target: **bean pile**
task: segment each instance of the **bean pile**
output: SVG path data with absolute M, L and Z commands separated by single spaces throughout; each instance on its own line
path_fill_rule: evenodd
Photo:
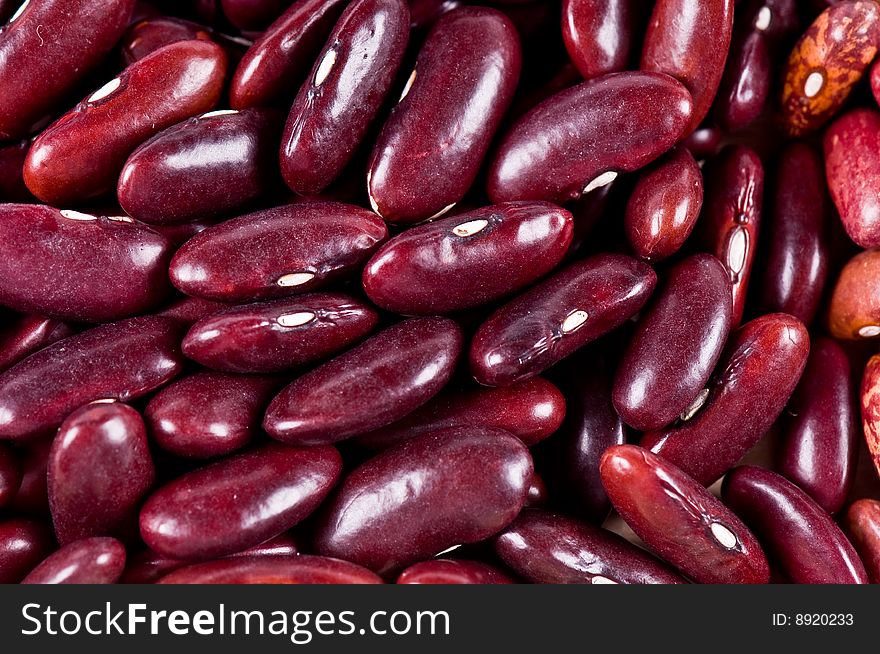
M 23 4 L 0 0 L 0 282 L 0 583 L 880 583 L 880 73 L 880 4 L 874 0 L 487 0 L 487 7 L 457 0 L 29 0 Z

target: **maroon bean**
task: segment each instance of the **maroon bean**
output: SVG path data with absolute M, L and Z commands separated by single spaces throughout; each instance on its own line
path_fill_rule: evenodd
M 674 150 L 650 168 L 641 173 L 626 206 L 625 225 L 628 240 L 635 254 L 646 261 L 657 261 L 667 258 L 678 251 L 691 233 L 699 216 L 703 201 L 703 181 L 700 169 L 692 154 L 684 146 Z
M 717 154 L 721 147 L 723 135 L 718 127 L 709 123 L 698 128 L 687 137 L 681 140 L 681 145 L 690 151 L 694 158 L 700 161 L 713 157 Z
M 8 508 L 20 514 L 50 518 L 50 508 L 48 498 L 47 477 L 48 457 L 55 434 L 47 438 L 29 441 L 18 448 L 20 458 L 22 474 L 18 491 Z
M 15 143 L 9 144 L 0 144 L 0 202 L 10 203 L 21 202 L 29 202 L 35 200 L 23 181 L 23 166 L 31 145 L 31 141 L 26 140 Z
M 19 518 L 0 521 L 0 584 L 18 583 L 54 549 L 51 530 L 42 523 L 37 521 Z
M 23 4 L 10 23 L 0 31 L 0 95 L 4 100 L 4 110 L 0 116 L 0 141 L 20 139 L 59 108 L 79 82 L 98 65 L 114 46 L 126 28 L 134 6 L 134 0 L 109 0 L 99 3 L 89 0 L 32 0 Z
M 113 584 L 118 581 L 125 567 L 126 554 L 124 546 L 117 539 L 99 537 L 79 540 L 65 546 L 47 558 L 29 573 L 23 580 L 22 584 Z
M 773 53 L 776 54 L 780 47 L 790 45 L 789 40 L 797 36 L 800 29 L 800 19 L 798 15 L 798 0 L 752 0 L 744 8 L 746 15 L 745 24 L 751 28 L 764 34 Z
M 315 540 L 317 553 L 349 560 L 384 574 L 433 556 L 455 545 L 482 541 L 506 527 L 524 506 L 534 465 L 527 449 L 518 439 L 501 430 L 479 427 L 461 427 L 436 431 L 399 444 L 363 464 L 347 477 L 334 498 L 321 514 Z
M 408 0 L 410 15 L 411 27 L 415 30 L 420 30 L 429 28 L 444 14 L 461 6 L 462 3 L 458 0 Z
M 550 497 L 545 483 L 541 477 L 536 473 L 534 473 L 530 483 L 524 507 L 529 508 L 545 506 L 549 501 Z
M 803 491 L 778 474 L 753 466 L 740 466 L 729 473 L 725 479 L 722 492 L 725 503 L 739 515 L 754 531 L 790 580 L 795 583 L 868 583 L 866 572 L 854 548 L 828 514 Z
M 152 494 L 140 512 L 140 529 L 144 542 L 158 554 L 179 559 L 208 559 L 235 553 L 278 535 L 300 522 L 315 510 L 337 482 L 341 472 L 341 457 L 333 447 L 299 448 L 272 443 L 193 471 L 166 485 Z
M 637 5 L 629 0 L 564 0 L 562 8 L 562 34 L 567 51 L 572 61 L 585 80 L 609 73 L 625 71 L 632 59 L 639 16 Z
M 315 289 L 328 281 L 359 269 L 387 236 L 387 229 L 382 220 L 373 213 L 355 206 L 331 202 L 309 202 L 270 209 L 230 220 L 199 233 L 180 249 L 171 262 L 170 277 L 174 285 L 187 294 L 219 301 L 234 302 L 285 296 Z
M 368 305 L 344 294 L 314 293 L 292 298 L 232 307 L 202 319 L 193 325 L 183 342 L 183 351 L 186 356 L 209 368 L 228 372 L 251 373 L 276 372 L 304 365 L 330 356 L 361 340 L 374 329 L 378 321 L 377 313 Z
M 363 343 L 300 377 L 285 388 L 270 404 L 263 422 L 264 429 L 273 437 L 282 441 L 302 445 L 331 443 L 382 427 L 402 418 L 434 397 L 448 383 L 460 354 L 463 340 L 461 330 L 455 322 L 442 318 L 419 318 L 405 321 L 383 330 Z
M 692 101 L 685 87 L 668 76 L 656 73 L 624 72 L 599 77 L 560 92 L 541 103 L 521 118 L 505 136 L 489 169 L 487 187 L 489 196 L 495 203 L 514 200 L 545 200 L 561 204 L 611 182 L 622 172 L 632 172 L 648 164 L 666 151 L 682 137 L 692 114 Z
M 444 14 L 433 27 L 420 53 L 399 102 L 385 124 L 373 149 L 367 175 L 368 198 L 374 210 L 389 222 L 410 223 L 442 215 L 460 201 L 473 183 L 493 137 L 513 97 L 520 73 L 522 56 L 518 35 L 514 26 L 504 14 L 486 7 L 462 7 Z
M 296 556 L 259 557 L 223 559 L 211 562 L 192 565 L 174 572 L 158 581 L 159 584 L 382 584 L 380 577 L 359 565 L 328 557 L 300 555 Z
M 53 319 L 30 315 L 21 315 L 14 318 L 10 317 L 4 327 L 0 329 L 0 371 L 1 373 L 31 354 L 58 341 L 71 335 L 73 331 L 67 324 Z
M 241 30 L 260 30 L 264 29 L 280 16 L 291 5 L 290 0 L 219 0 L 224 15 L 234 26 Z
M 130 65 L 144 58 L 164 46 L 182 41 L 193 40 L 212 41 L 212 35 L 210 29 L 185 20 L 163 16 L 152 16 L 131 25 L 122 38 L 120 46 L 123 62 L 126 66 Z
M 650 267 L 629 257 L 604 253 L 571 265 L 500 308 L 477 330 L 470 348 L 470 365 L 475 378 L 481 385 L 506 386 L 538 374 L 592 340 L 616 328 L 641 309 L 653 291 L 657 277 Z
M 24 312 L 35 313 L 63 320 L 102 322 L 116 320 L 144 312 L 160 303 L 168 295 L 167 269 L 173 250 L 167 239 L 127 217 L 104 217 L 38 205 L 0 204 L 0 303 Z
M 851 541 L 857 550 L 866 569 L 870 582 L 876 584 L 880 584 L 880 501 L 869 499 L 862 499 L 853 503 L 847 512 L 845 519 L 845 525 Z
M 516 202 L 486 207 L 412 228 L 391 239 L 370 259 L 363 273 L 363 286 L 371 300 L 384 309 L 407 315 L 417 314 L 428 315 L 449 313 L 486 304 L 525 287 L 554 269 L 566 254 L 572 239 L 573 219 L 568 211 L 547 203 Z
M 206 317 L 229 307 L 230 305 L 194 297 L 184 297 L 174 302 L 155 315 L 168 318 L 188 327 Z
M 729 132 L 742 131 L 754 122 L 762 113 L 769 97 L 772 76 L 770 52 L 766 37 L 762 31 L 746 29 L 735 35 L 725 72 L 718 91 L 713 115 L 720 126 Z
M 853 483 L 856 465 L 858 409 L 851 377 L 849 361 L 843 349 L 833 339 L 821 338 L 813 342 L 805 371 L 788 405 L 785 433 L 778 471 L 805 491 L 827 512 L 833 514 L 842 508 Z
M 806 364 L 809 351 L 809 338 L 803 323 L 786 314 L 768 314 L 746 324 L 733 334 L 711 380 L 702 406 L 695 406 L 684 421 L 657 432 L 646 434 L 641 443 L 643 447 L 661 456 L 705 485 L 709 485 L 734 466 L 751 447 L 760 440 L 783 410 L 797 383 Z
M 47 204 L 58 205 L 81 204 L 85 201 L 105 195 L 116 188 L 118 178 L 128 156 L 146 139 L 184 119 L 211 110 L 220 98 L 226 67 L 226 54 L 217 44 L 204 41 L 183 41 L 166 46 L 137 62 L 88 97 L 41 133 L 34 142 L 25 163 L 24 179 L 31 192 Z
M 603 454 L 600 470 L 605 488 L 614 507 L 629 526 L 646 544 L 650 549 L 698 583 L 714 583 L 763 584 L 769 582 L 769 567 L 764 553 L 753 535 L 743 523 L 714 496 L 674 465 L 644 449 L 633 445 L 623 445 L 610 448 Z
M 684 136 L 695 130 L 708 113 L 717 92 L 724 70 L 732 35 L 734 0 L 658 0 L 655 4 L 643 45 L 641 64 L 641 70 L 665 73 L 681 81 L 689 90 L 693 98 L 693 108 L 689 124 L 683 131 Z
M 0 509 L 8 504 L 16 495 L 20 487 L 22 479 L 22 467 L 17 456 L 9 447 L 4 444 L 0 443 Z
M 613 400 L 616 411 L 626 423 L 640 431 L 647 431 L 664 427 L 688 412 L 693 404 L 700 401 L 700 396 L 723 350 L 730 328 L 732 307 L 728 278 L 723 265 L 712 255 L 698 254 L 681 261 L 669 271 L 665 287 L 640 321 L 619 364 L 614 381 Z
M 334 181 L 350 161 L 366 136 L 391 88 L 405 52 L 409 33 L 409 13 L 405 0 L 353 0 L 344 11 L 313 67 L 308 80 L 301 88 L 290 110 L 281 145 L 280 160 L 282 174 L 289 188 L 300 194 L 319 193 Z
M 17 439 L 55 428 L 75 409 L 95 400 L 108 399 L 127 401 L 138 398 L 162 386 L 179 373 L 182 366 L 182 358 L 179 349 L 179 327 L 171 320 L 152 317 L 140 317 L 97 327 L 62 340 L 35 353 L 0 375 L 0 439 Z
M 438 559 L 414 564 L 405 569 L 397 578 L 397 584 L 491 584 L 510 584 L 515 582 L 507 574 L 482 562 L 465 560 Z
M 158 224 L 151 224 L 150 226 L 153 230 L 162 235 L 178 248 L 197 234 L 217 223 L 209 219 L 195 222 L 162 225 Z

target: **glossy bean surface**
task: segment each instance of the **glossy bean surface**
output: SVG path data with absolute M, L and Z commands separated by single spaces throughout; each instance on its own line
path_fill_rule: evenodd
M 156 582 L 162 584 L 383 584 L 381 577 L 361 566 L 337 559 L 319 556 L 299 555 L 295 556 L 229 558 L 211 562 L 192 565 L 173 572 Z
M 4 444 L 0 444 L 0 509 L 8 504 L 16 495 L 20 487 L 22 479 L 22 467 L 17 454 Z
M 760 30 L 749 30 L 735 35 L 726 69 L 719 88 L 714 111 L 715 120 L 728 132 L 738 132 L 750 126 L 761 114 L 767 104 L 773 74 L 769 47 L 764 33 Z
M 856 254 L 843 268 L 836 282 L 831 299 L 829 314 L 829 328 L 832 336 L 838 339 L 855 340 L 874 338 L 880 334 L 880 250 L 874 249 Z
M 192 40 L 212 40 L 212 35 L 210 29 L 189 21 L 171 17 L 155 16 L 142 20 L 131 25 L 123 36 L 119 46 L 123 62 L 127 66 L 146 57 L 162 47 L 181 41 Z
M 44 560 L 22 580 L 22 584 L 113 584 L 117 582 L 124 569 L 126 557 L 125 549 L 122 543 L 112 538 L 99 537 L 80 540 L 65 546 Z
M 880 473 L 880 355 L 875 355 L 867 362 L 861 384 L 861 405 L 862 423 L 865 440 L 875 469 Z
M 862 499 L 853 503 L 848 510 L 845 519 L 846 530 L 852 543 L 856 548 L 865 567 L 870 583 L 880 584 L 880 500 Z
M 398 577 L 396 583 L 409 585 L 418 584 L 509 584 L 514 582 L 507 574 L 487 564 L 476 561 L 445 559 L 437 559 L 414 564 L 405 569 Z
M 638 4 L 625 0 L 564 0 L 562 10 L 562 34 L 567 51 L 572 61 L 585 80 L 609 73 L 625 71 L 630 63 L 638 36 L 636 32 L 640 11 Z
M 13 518 L 0 521 L 0 584 L 11 584 L 18 583 L 54 549 L 54 541 L 50 528 L 38 521 L 20 518 Z
M 13 317 L 9 317 L 4 327 L 0 329 L 0 372 L 4 371 L 36 351 L 72 334 L 72 328 L 66 323 L 56 320 L 33 315 L 21 315 Z

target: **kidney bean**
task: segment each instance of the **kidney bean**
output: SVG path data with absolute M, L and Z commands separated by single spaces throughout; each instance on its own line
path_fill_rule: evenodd
M 857 450 L 857 408 L 850 373 L 849 361 L 843 349 L 833 340 L 822 338 L 813 342 L 805 371 L 789 403 L 779 468 L 779 472 L 797 485 L 808 494 L 828 513 L 833 514 L 842 508 L 854 480 Z
M 118 178 L 127 158 L 138 145 L 155 134 L 186 118 L 212 109 L 220 97 L 226 69 L 226 54 L 217 44 L 204 41 L 183 41 L 166 46 L 130 66 L 118 76 L 96 91 L 42 132 L 33 143 L 24 165 L 24 179 L 31 192 L 47 204 L 58 205 L 79 204 L 106 194 L 116 188 Z
M 264 29 L 284 12 L 290 5 L 290 0 L 219 0 L 224 15 L 234 26 L 241 30 L 260 30 Z
M 743 23 L 751 28 L 764 34 L 772 53 L 776 55 L 780 47 L 790 47 L 790 40 L 795 38 L 798 34 L 801 26 L 798 14 L 798 0 L 752 0 L 744 6 L 746 18 Z
M 753 535 L 737 516 L 698 483 L 674 465 L 644 449 L 633 445 L 620 445 L 607 449 L 599 466 L 602 480 L 612 504 L 627 524 L 646 544 L 652 551 L 698 583 L 713 583 L 761 584 L 769 582 L 769 567 L 764 553 Z
M 134 0 L 109 0 L 99 3 L 89 0 L 32 0 L 21 5 L 12 21 L 0 31 L 0 94 L 4 99 L 4 110 L 0 116 L 0 141 L 20 139 L 29 133 L 63 104 L 68 95 L 85 76 L 93 70 L 112 49 L 126 28 L 134 6 Z
M 404 321 L 380 332 L 356 347 L 307 373 L 290 384 L 275 397 L 266 412 L 262 426 L 272 437 L 285 442 L 303 445 L 331 443 L 382 427 L 402 418 L 434 397 L 448 382 L 461 352 L 463 336 L 457 324 L 445 318 L 419 318 Z
M 443 314 L 479 306 L 503 297 L 530 284 L 555 268 L 565 255 L 571 243 L 573 231 L 573 217 L 568 211 L 547 203 L 516 202 L 490 206 L 439 220 L 407 230 L 385 243 L 366 265 L 363 274 L 363 286 L 370 299 L 382 308 L 402 314 Z
M 624 255 L 602 254 L 571 265 L 504 305 L 479 327 L 472 341 L 470 352 L 471 371 L 479 383 L 492 386 L 506 386 L 538 374 L 592 340 L 616 328 L 641 309 L 653 291 L 657 277 L 650 267 Z
M 692 113 L 692 100 L 684 86 L 667 76 L 658 73 L 624 72 L 599 77 L 560 92 L 541 103 L 520 119 L 505 136 L 488 171 L 487 191 L 493 203 L 515 200 L 545 200 L 561 204 L 611 182 L 622 172 L 632 172 L 650 163 L 666 151 L 683 136 Z
M 317 553 L 343 558 L 384 574 L 433 556 L 455 545 L 479 542 L 502 530 L 514 519 L 524 505 L 534 465 L 527 449 L 516 437 L 500 430 L 482 427 L 459 427 L 432 432 L 401 443 L 371 459 L 350 473 L 320 517 L 315 539 Z M 401 480 L 406 480 L 406 492 L 399 492 Z
M 0 522 L 0 584 L 7 584 L 18 583 L 54 549 L 51 531 L 43 523 L 28 519 L 14 518 Z
M 346 8 L 317 59 L 307 82 L 301 87 L 288 116 L 281 145 L 280 159 L 282 175 L 289 188 L 300 194 L 319 193 L 334 181 L 350 161 L 366 136 L 391 88 L 405 52 L 409 33 L 409 13 L 405 0 L 354 0 Z
M 89 538 L 74 542 L 65 546 L 47 558 L 35 568 L 22 580 L 22 584 L 113 584 L 118 581 L 125 567 L 126 552 L 122 543 L 112 538 Z
M 850 260 L 841 271 L 834 288 L 829 311 L 829 329 L 835 338 L 848 340 L 869 339 L 880 335 L 880 277 L 880 250 L 875 249 L 859 253 Z
M 230 220 L 205 230 L 194 237 L 179 250 L 171 262 L 170 277 L 173 284 L 185 293 L 212 300 L 232 302 L 281 297 L 311 290 L 360 268 L 387 236 L 387 228 L 381 219 L 371 212 L 352 205 L 330 202 L 309 202 L 270 209 Z
M 880 392 L 880 355 L 874 355 L 867 363 L 862 380 L 861 389 L 861 404 L 862 424 L 867 445 L 875 467 L 880 475 Z
M 202 319 L 229 307 L 230 305 L 194 297 L 184 297 L 172 303 L 155 315 L 168 318 L 188 327 Z
M 828 186 L 832 199 L 837 208 L 846 232 L 853 241 L 863 248 L 880 247 L 880 200 L 877 189 L 880 184 L 880 156 L 875 145 L 880 136 L 880 113 L 871 109 L 855 109 L 835 121 L 826 131 L 824 138 L 825 163 Z
M 815 131 L 839 110 L 875 56 L 880 38 L 880 7 L 871 0 L 857 0 L 830 7 L 817 18 L 798 41 L 788 59 L 781 99 L 782 123 L 789 134 L 795 136 Z
M 665 287 L 640 321 L 618 366 L 613 386 L 613 400 L 616 411 L 627 424 L 642 432 L 664 427 L 690 411 L 690 407 L 697 402 L 722 352 L 729 333 L 732 309 L 728 278 L 723 265 L 712 255 L 698 254 L 681 261 L 669 271 Z
M 518 35 L 514 26 L 503 13 L 484 7 L 462 7 L 444 14 L 433 27 L 419 55 L 399 102 L 390 115 L 374 146 L 367 174 L 369 200 L 374 210 L 389 222 L 410 223 L 441 215 L 460 201 L 473 183 L 492 139 L 511 103 L 520 73 L 522 57 Z
M 541 507 L 545 505 L 549 502 L 550 498 L 547 487 L 544 481 L 536 472 L 533 475 L 528 491 L 526 501 L 524 505 L 525 508 Z
M 52 319 L 30 315 L 22 315 L 8 318 L 6 326 L 0 329 L 0 372 L 4 371 L 31 354 L 63 338 L 70 336 L 73 332 L 70 326 L 65 323 Z
M 346 295 L 325 293 L 316 293 L 268 302 L 232 307 L 202 319 L 193 325 L 183 342 L 182 348 L 185 355 L 207 367 L 228 372 L 251 373 L 275 372 L 293 368 L 325 358 L 361 340 L 374 329 L 378 321 L 377 313 L 368 305 Z
M 162 386 L 179 373 L 182 366 L 182 358 L 179 351 L 179 328 L 171 320 L 152 317 L 140 317 L 98 327 L 59 341 L 35 353 L 0 375 L 0 439 L 17 439 L 55 428 L 75 409 L 94 400 L 111 399 L 126 401 L 138 398 Z
M 635 254 L 646 261 L 657 261 L 667 258 L 679 250 L 695 227 L 703 202 L 703 181 L 700 169 L 692 154 L 685 148 L 679 147 L 641 173 L 626 205 L 625 228 L 629 242 Z
M 143 506 L 140 516 L 140 529 L 144 542 L 158 554 L 179 559 L 207 559 L 227 555 L 258 544 L 283 532 L 300 522 L 315 510 L 337 482 L 341 472 L 341 457 L 333 447 L 299 448 L 273 443 L 200 468 L 173 481 L 153 493 Z
M 769 97 L 772 75 L 770 49 L 763 31 L 759 30 L 744 29 L 739 34 L 735 35 L 726 68 L 717 94 L 713 115 L 720 126 L 730 133 L 744 130 L 756 120 L 762 113 Z
M 680 136 L 685 136 L 696 129 L 709 112 L 723 75 L 732 36 L 734 0 L 658 0 L 655 4 L 643 45 L 641 63 L 641 70 L 667 74 L 681 81 L 689 90 L 693 98 L 693 106 L 688 123 Z
M 439 17 L 448 12 L 461 6 L 460 0 L 408 0 L 411 26 L 413 30 L 423 30 L 431 27 Z
M 876 584 L 880 583 L 880 501 L 869 499 L 860 499 L 852 504 L 846 513 L 845 525 L 851 541 L 857 550 L 866 569 L 870 582 Z
M 740 466 L 726 476 L 722 490 L 724 501 L 753 529 L 789 579 L 795 583 L 868 583 L 866 572 L 854 548 L 828 514 L 803 491 L 780 475 L 754 466 Z
M 22 472 L 21 465 L 15 453 L 8 447 L 0 442 L 0 509 L 8 504 L 16 495 L 20 487 L 22 479 Z
M 704 485 L 709 485 L 737 463 L 755 443 L 760 440 L 783 410 L 797 383 L 806 364 L 809 351 L 809 337 L 804 325 L 795 318 L 786 314 L 768 314 L 746 324 L 733 334 L 710 382 L 704 403 L 692 409 L 684 420 L 663 430 L 646 434 L 641 443 L 644 448 L 662 456 Z
M 379 584 L 383 583 L 379 576 L 358 565 L 333 558 L 319 556 L 299 555 L 300 556 L 252 557 L 233 558 L 192 565 L 176 571 L 161 579 L 156 583 L 163 584 Z
M 152 16 L 131 25 L 122 38 L 120 47 L 123 63 L 128 66 L 144 58 L 164 46 L 182 41 L 193 40 L 212 41 L 212 34 L 210 29 L 189 21 L 165 16 Z
M 681 140 L 681 145 L 689 151 L 696 160 L 703 161 L 716 155 L 721 147 L 723 135 L 718 127 L 712 124 L 709 124 L 699 127 L 687 137 Z
M 18 514 L 50 518 L 47 483 L 47 472 L 49 452 L 54 438 L 54 434 L 47 438 L 32 440 L 17 448 L 21 465 L 21 480 L 18 490 L 8 508 Z
M 31 144 L 27 139 L 16 143 L 8 144 L 0 144 L 0 202 L 10 203 L 21 202 L 29 202 L 35 200 L 23 181 L 23 166 Z
M 171 244 L 162 236 L 126 217 L 105 217 L 37 205 L 1 204 L 0 209 L 0 302 L 23 312 L 36 313 L 63 320 L 100 322 L 116 320 L 144 312 L 162 301 L 168 295 L 167 269 L 172 253 Z
M 562 34 L 568 54 L 585 80 L 609 73 L 625 71 L 632 58 L 639 15 L 637 4 L 624 0 L 564 0 L 562 8 Z
M 397 584 L 507 584 L 515 583 L 507 574 L 484 563 L 466 560 L 437 559 L 414 564 L 405 569 L 397 578 Z

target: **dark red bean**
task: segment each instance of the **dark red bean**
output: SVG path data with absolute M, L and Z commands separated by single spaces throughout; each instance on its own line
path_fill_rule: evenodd
M 160 235 L 127 217 L 104 217 L 38 205 L 0 204 L 0 303 L 24 312 L 44 315 L 63 320 L 105 322 L 143 313 L 160 303 L 170 291 L 166 273 L 172 254 L 172 244 Z
M 693 131 L 707 115 L 717 92 L 724 70 L 732 35 L 734 0 L 658 0 L 655 4 L 643 45 L 641 64 L 641 70 L 665 73 L 681 81 L 689 90 L 693 98 L 693 108 L 689 123 L 683 131 L 683 136 Z
M 193 565 L 176 571 L 161 579 L 156 583 L 165 584 L 383 584 L 381 577 L 358 565 L 337 559 L 318 556 L 299 555 L 270 557 L 234 558 Z
M 721 130 L 716 125 L 708 124 L 698 128 L 687 137 L 681 141 L 681 146 L 689 150 L 695 159 L 702 161 L 715 156 L 721 148 L 723 137 Z
M 23 181 L 23 166 L 31 145 L 30 141 L 26 140 L 10 144 L 0 144 L 0 202 L 9 203 L 33 201 L 33 197 Z
M 0 584 L 7 584 L 18 583 L 55 548 L 51 532 L 47 526 L 40 522 L 19 518 L 0 521 Z
M 732 308 L 728 277 L 723 265 L 712 255 L 698 254 L 681 261 L 669 271 L 664 288 L 639 322 L 618 367 L 614 381 L 613 398 L 615 409 L 626 423 L 641 432 L 665 427 L 687 412 L 703 391 L 723 350 L 730 328 Z
M 61 339 L 69 336 L 74 332 L 68 324 L 52 319 L 30 315 L 21 315 L 7 320 L 6 325 L 0 329 L 0 372 L 4 371 L 36 351 L 48 346 Z
M 392 112 L 375 144 L 367 173 L 369 199 L 374 210 L 389 222 L 411 223 L 442 215 L 460 201 L 473 183 L 493 137 L 513 97 L 520 73 L 522 56 L 516 28 L 504 14 L 486 7 L 463 7 L 444 14 L 433 27 L 419 55 L 399 102 Z
M 500 308 L 477 330 L 470 348 L 470 365 L 475 378 L 481 385 L 506 386 L 538 374 L 587 343 L 619 326 L 641 309 L 653 291 L 657 277 L 649 266 L 623 255 L 602 254 L 571 265 Z
M 635 254 L 646 261 L 657 261 L 667 258 L 679 250 L 691 233 L 699 216 L 703 201 L 703 181 L 700 169 L 692 154 L 684 146 L 674 150 L 650 168 L 641 173 L 626 206 L 625 225 L 627 236 Z
M 860 252 L 847 262 L 841 271 L 835 285 L 831 299 L 828 321 L 831 335 L 838 339 L 855 340 L 872 339 L 880 335 L 880 257 L 880 250 L 874 249 Z
M 841 346 L 831 339 L 822 338 L 813 341 L 809 358 L 803 376 L 788 405 L 785 432 L 778 471 L 805 491 L 827 512 L 833 514 L 842 508 L 852 485 L 856 470 L 858 409 L 851 377 L 849 360 Z
M 229 305 L 199 298 L 191 297 L 186 297 L 178 300 L 169 305 L 164 309 L 155 315 L 168 318 L 188 327 L 206 317 L 229 307 Z
M 0 141 L 20 139 L 62 106 L 68 95 L 84 77 L 94 69 L 113 48 L 127 27 L 134 5 L 134 0 L 109 0 L 99 3 L 89 0 L 33 0 L 22 5 L 13 20 L 0 31 L 0 95 L 4 101 L 4 110 L 0 116 Z
M 399 444 L 363 464 L 349 475 L 321 516 L 315 540 L 316 552 L 349 560 L 384 574 L 433 556 L 455 545 L 479 542 L 502 530 L 514 519 L 524 505 L 533 471 L 533 464 L 527 448 L 515 437 L 500 430 L 478 427 L 460 427 L 433 432 Z
M 305 374 L 286 387 L 270 404 L 263 423 L 264 428 L 272 437 L 285 442 L 303 445 L 330 443 L 382 427 L 402 418 L 435 396 L 449 381 L 460 355 L 463 337 L 457 324 L 445 318 L 419 318 L 405 321 L 381 331 L 360 345 Z
M 449 313 L 485 304 L 525 287 L 554 269 L 566 254 L 572 239 L 573 219 L 568 211 L 547 203 L 518 202 L 490 206 L 439 220 L 407 230 L 389 241 L 370 259 L 363 273 L 363 286 L 371 300 L 384 309 L 407 315 L 417 314 L 430 315 Z
M 880 501 L 869 499 L 862 499 L 853 503 L 847 512 L 845 519 L 845 525 L 851 541 L 857 550 L 866 569 L 870 582 L 874 584 L 880 584 Z
M 137 62 L 88 97 L 40 134 L 32 145 L 24 166 L 24 179 L 31 192 L 49 205 L 75 205 L 107 194 L 116 188 L 119 175 L 129 155 L 146 139 L 186 118 L 211 110 L 220 98 L 228 59 L 220 46 L 207 41 L 183 41 L 166 46 Z
M 421 30 L 429 28 L 434 24 L 439 17 L 448 12 L 461 6 L 462 3 L 458 0 L 408 0 L 408 4 L 410 12 L 411 27 L 415 30 Z
M 47 478 L 48 457 L 54 437 L 54 433 L 48 438 L 44 438 L 27 442 L 18 448 L 21 464 L 22 475 L 18 491 L 9 506 L 10 510 L 29 516 L 50 517 L 50 508 L 48 499 Z
M 22 467 L 17 455 L 7 446 L 0 442 L 0 509 L 11 502 L 19 490 L 22 479 Z
M 629 0 L 564 0 L 562 8 L 562 34 L 567 51 L 572 61 L 584 79 L 590 79 L 609 73 L 625 71 L 632 58 L 640 15 L 637 5 Z
M 212 35 L 210 29 L 185 20 L 163 16 L 153 16 L 132 24 L 122 38 L 120 45 L 123 63 L 127 66 L 146 57 L 162 47 L 182 41 L 191 40 L 212 41 Z
M 319 193 L 332 183 L 348 164 L 366 136 L 391 88 L 405 52 L 409 33 L 409 13 L 405 0 L 353 0 L 344 11 L 313 67 L 308 80 L 301 88 L 290 110 L 281 144 L 280 160 L 282 174 L 289 188 L 300 194 Z
M 209 219 L 206 219 L 196 222 L 163 225 L 157 224 L 151 224 L 150 227 L 155 231 L 164 236 L 177 248 L 178 248 L 197 234 L 217 223 Z
M 752 528 L 788 578 L 795 583 L 868 583 L 866 572 L 854 548 L 828 514 L 803 491 L 778 474 L 753 466 L 741 466 L 726 476 L 722 492 L 725 503 L 739 515 Z
M 540 507 L 546 505 L 549 501 L 550 497 L 545 482 L 536 472 L 532 478 L 529 487 L 525 504 L 526 508 Z
M 861 408 L 862 424 L 865 440 L 874 466 L 880 476 L 880 355 L 874 355 L 868 362 L 865 368 L 861 386 Z
M 333 447 L 299 448 L 273 443 L 190 472 L 153 493 L 143 506 L 140 516 L 140 529 L 144 542 L 157 553 L 177 559 L 208 559 L 235 553 L 278 535 L 300 522 L 315 510 L 337 482 L 341 472 L 341 457 Z
M 708 387 L 709 391 L 702 406 L 695 406 L 685 420 L 664 430 L 646 434 L 641 443 L 643 447 L 661 456 L 705 485 L 709 485 L 737 463 L 748 450 L 761 439 L 782 411 L 793 391 L 806 364 L 809 351 L 809 336 L 803 324 L 788 314 L 769 314 L 749 322 L 732 335 Z
M 766 557 L 754 536 L 742 522 L 715 497 L 685 473 L 670 463 L 646 450 L 631 444 L 611 447 L 603 456 L 600 469 L 604 486 L 614 507 L 629 526 L 651 550 L 698 583 L 715 583 L 762 584 L 769 582 L 769 569 Z
M 780 47 L 786 47 L 790 45 L 790 40 L 797 36 L 801 27 L 798 12 L 798 0 L 752 0 L 742 8 L 746 13 L 745 24 L 751 28 L 764 34 L 774 55 L 778 54 Z
M 507 529 L 494 540 L 495 551 L 508 566 L 530 582 L 545 584 L 677 584 L 688 583 L 681 576 L 647 553 L 612 532 L 554 513 L 534 509 L 524 511 Z
M 765 35 L 761 30 L 744 30 L 734 38 L 726 68 L 718 92 L 713 115 L 718 124 L 728 132 L 739 132 L 751 125 L 762 113 L 769 97 L 772 77 L 770 50 Z
M 126 554 L 124 546 L 116 539 L 99 537 L 79 540 L 62 548 L 47 558 L 29 573 L 23 580 L 22 584 L 113 584 L 118 581 L 125 567 Z
M 484 563 L 466 560 L 438 559 L 414 564 L 405 569 L 397 579 L 397 584 L 491 584 L 510 584 L 515 582 L 507 574 Z
M 284 12 L 290 6 L 290 0 L 219 0 L 224 16 L 238 29 L 246 31 L 258 31 L 264 29 Z
M 182 367 L 182 357 L 179 350 L 179 327 L 171 320 L 152 317 L 140 317 L 98 327 L 59 341 L 35 353 L 0 375 L 0 438 L 14 439 L 33 435 L 56 427 L 75 409 L 95 400 L 108 399 L 127 401 L 138 398 L 162 386 L 179 373 Z
M 372 212 L 351 205 L 327 202 L 308 202 L 269 209 L 230 220 L 205 230 L 194 237 L 178 251 L 171 263 L 170 276 L 175 286 L 185 293 L 219 301 L 236 302 L 286 296 L 315 289 L 328 281 L 358 270 L 387 236 L 387 229 L 383 221 Z

